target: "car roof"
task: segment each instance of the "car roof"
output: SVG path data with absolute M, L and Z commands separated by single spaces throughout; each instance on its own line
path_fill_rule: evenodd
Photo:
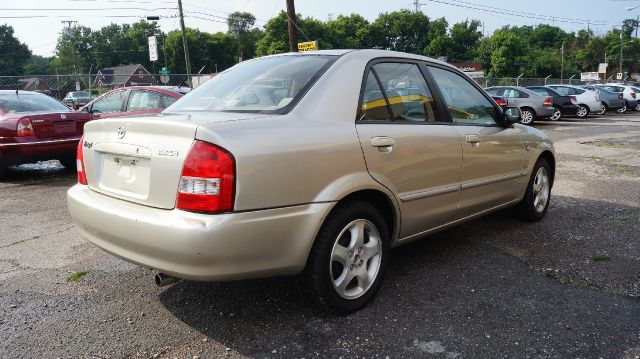
M 387 57 L 392 58 L 398 58 L 418 60 L 443 65 L 453 69 L 457 69 L 456 67 L 448 63 L 432 58 L 425 56 L 396 51 L 377 49 L 333 49 L 329 50 L 322 50 L 298 52 L 290 52 L 272 55 L 266 57 L 289 56 L 316 56 L 320 55 L 348 57 L 354 57 L 366 60 L 370 60 Z M 254 59 L 246 61 L 253 61 Z

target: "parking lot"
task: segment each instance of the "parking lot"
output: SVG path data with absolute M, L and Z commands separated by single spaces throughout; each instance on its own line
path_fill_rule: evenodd
M 151 272 L 108 255 L 79 237 L 66 210 L 66 190 L 76 182 L 74 173 L 66 172 L 56 161 L 13 168 L 0 186 L 0 357 L 167 357 L 171 358 L 252 357 L 429 357 L 438 358 L 509 357 L 638 358 L 640 354 L 640 115 L 628 114 L 535 124 L 554 139 L 559 161 L 549 214 L 541 222 L 530 224 L 517 220 L 508 209 L 393 250 L 390 271 L 378 296 L 368 308 L 347 317 L 332 316 L 309 307 L 297 292 L 294 277 L 222 283 L 181 282 L 161 289 L 154 285 Z

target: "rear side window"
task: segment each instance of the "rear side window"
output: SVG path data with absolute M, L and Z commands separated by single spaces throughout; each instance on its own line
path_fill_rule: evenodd
M 161 105 L 161 101 L 160 94 L 155 92 L 135 90 L 136 91 L 132 91 L 129 97 L 129 101 L 128 110 L 131 111 L 150 110 L 163 108 Z
M 368 75 L 364 90 L 360 112 L 359 120 L 368 121 L 366 120 L 375 121 L 386 121 L 391 119 L 389 114 L 386 100 L 377 80 L 373 72 L 371 70 Z
M 359 118 L 363 120 L 378 120 L 389 119 L 396 121 L 437 122 L 432 94 L 418 66 L 412 63 L 390 63 L 379 63 L 372 66 L 369 72 L 363 95 Z
M 432 67 L 428 68 L 442 94 L 453 122 L 458 123 L 481 125 L 495 125 L 498 117 L 498 111 L 489 100 L 475 87 L 460 75 L 450 71 Z
M 540 95 L 545 96 L 552 95 L 547 90 L 539 88 L 535 88 L 530 90 Z

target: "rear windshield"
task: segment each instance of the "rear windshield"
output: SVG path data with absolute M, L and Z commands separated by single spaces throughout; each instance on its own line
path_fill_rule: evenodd
M 91 95 L 87 92 L 72 92 L 71 95 L 71 97 L 88 97 Z
M 299 56 L 279 56 L 263 58 L 243 62 L 221 73 L 189 93 L 169 107 L 163 112 L 215 111 L 236 112 L 281 113 L 288 111 L 325 70 L 336 60 L 336 56 L 303 55 Z
M 0 111 L 4 113 L 40 112 L 52 111 L 59 112 L 67 112 L 70 110 L 66 106 L 48 96 L 37 93 L 12 93 L 8 94 L 0 94 Z

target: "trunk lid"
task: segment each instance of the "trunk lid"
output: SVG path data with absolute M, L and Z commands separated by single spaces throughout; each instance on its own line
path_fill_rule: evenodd
M 223 122 L 233 120 L 239 120 L 256 115 L 246 114 L 228 114 L 209 113 L 194 116 L 177 114 L 154 116 L 124 117 L 96 120 L 86 124 L 83 148 L 85 169 L 89 188 L 97 192 L 116 198 L 157 208 L 170 209 L 175 208 L 178 187 L 184 161 L 195 139 L 198 126 L 205 123 Z
M 87 113 L 77 112 L 70 112 L 66 113 L 36 113 L 23 116 L 29 118 L 33 127 L 35 136 L 38 138 L 58 138 L 76 136 L 80 136 L 83 132 L 83 125 L 89 120 L 89 116 Z

